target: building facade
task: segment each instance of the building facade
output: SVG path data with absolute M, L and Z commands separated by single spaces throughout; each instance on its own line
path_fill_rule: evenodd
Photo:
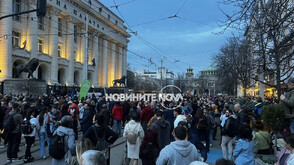
M 170 71 L 168 71 L 168 69 L 164 67 L 160 67 L 155 71 L 149 71 L 141 69 L 136 71 L 136 76 L 143 77 L 145 77 L 157 79 L 170 80 L 174 80 L 174 73 Z
M 46 81 L 48 85 L 56 85 L 79 86 L 83 80 L 88 79 L 92 82 L 92 87 L 108 87 L 112 86 L 112 80 L 121 78 L 127 71 L 127 48 L 129 35 L 122 19 L 117 16 L 97 0 L 47 0 L 47 12 L 46 16 L 42 18 L 38 18 L 35 12 L 7 18 L 0 20 L 0 81 L 7 79 L 16 77 L 16 67 L 27 62 L 32 58 L 36 58 L 40 61 L 39 65 L 34 73 L 34 77 Z M 6 0 L 0 2 L 0 16 L 31 10 L 36 8 L 37 0 Z M 86 46 L 89 48 L 86 53 Z M 88 21 L 88 29 L 86 26 Z

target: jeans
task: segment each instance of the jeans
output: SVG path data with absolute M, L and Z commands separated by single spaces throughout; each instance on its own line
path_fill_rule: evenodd
M 290 130 L 293 135 L 294 132 L 294 119 L 290 119 Z
M 210 144 L 213 145 L 213 136 L 214 130 L 212 129 L 210 129 L 209 137 L 210 141 Z
M 25 159 L 29 159 L 28 158 L 32 157 L 31 154 L 31 147 L 34 141 L 35 141 L 35 137 L 34 136 L 30 137 L 31 136 L 25 136 L 26 147 L 25 154 Z
M 144 131 L 145 133 L 147 129 L 147 123 L 143 122 L 142 121 L 141 125 Z
M 10 137 L 9 135 L 7 142 L 8 140 L 7 154 L 7 158 L 18 158 L 18 155 L 17 154 L 19 150 L 19 145 L 21 141 L 21 134 L 20 132 L 18 133 L 11 133 Z
M 121 132 L 121 120 L 118 121 L 114 119 L 115 131 L 119 136 Z
M 223 158 L 226 159 L 232 160 L 233 146 L 232 147 L 233 142 L 233 138 L 225 135 L 223 136 L 222 137 L 222 141 L 221 145 L 223 154 Z M 227 152 L 227 145 L 228 147 L 228 153 Z M 227 157 L 227 153 L 228 155 Z
M 45 153 L 45 138 L 47 140 L 48 148 L 48 154 L 49 152 L 50 138 L 48 137 L 46 132 L 40 132 L 39 136 L 40 134 L 40 156 L 42 157 L 46 156 Z

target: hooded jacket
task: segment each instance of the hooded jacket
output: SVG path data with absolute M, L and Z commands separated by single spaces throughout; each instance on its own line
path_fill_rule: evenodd
M 166 145 L 170 144 L 170 126 L 169 122 L 168 122 L 162 118 L 155 120 L 150 127 L 150 129 L 154 130 L 158 132 L 158 140 L 160 149 L 164 148 Z
M 179 122 L 182 121 L 188 122 L 187 121 L 186 116 L 182 115 L 178 115 L 175 120 L 174 123 L 174 127 L 177 127 Z
M 188 141 L 184 140 L 180 140 L 182 141 L 175 141 L 163 148 L 156 162 L 156 164 L 161 165 L 177 165 L 182 164 L 184 165 L 189 164 L 194 161 L 197 160 L 198 160 L 198 154 L 195 146 Z
M 52 165 L 63 165 L 65 164 L 65 160 L 72 156 L 71 155 L 70 149 L 71 151 L 72 147 L 75 147 L 74 143 L 75 141 L 75 135 L 73 129 L 64 127 L 63 126 L 59 126 L 54 132 L 53 135 L 58 134 L 60 136 L 64 136 L 64 142 L 65 146 L 64 147 L 65 151 L 67 151 L 63 159 L 59 159 L 59 160 L 52 158 Z
M 154 116 L 154 113 L 152 109 L 148 106 L 146 106 L 146 107 L 142 109 L 141 116 L 140 117 L 142 122 L 148 123 L 150 119 Z

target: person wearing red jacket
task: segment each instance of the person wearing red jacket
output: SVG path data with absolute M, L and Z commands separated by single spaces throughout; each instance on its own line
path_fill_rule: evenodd
M 154 116 L 154 112 L 151 108 L 149 104 L 149 102 L 145 102 L 145 106 L 142 110 L 140 117 L 141 118 L 141 122 L 144 132 L 146 132 L 147 126 L 148 123 L 150 119 Z
M 112 115 L 114 119 L 115 131 L 119 136 L 121 132 L 121 126 L 122 128 L 121 122 L 123 115 L 123 109 L 120 102 L 117 102 L 112 111 Z

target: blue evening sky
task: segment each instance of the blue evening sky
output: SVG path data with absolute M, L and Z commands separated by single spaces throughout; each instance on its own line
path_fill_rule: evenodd
M 225 33 L 217 35 L 213 33 L 220 32 L 222 28 L 217 25 L 217 20 L 224 20 L 225 16 L 221 12 L 218 7 L 217 0 L 113 0 L 101 0 L 99 1 L 115 13 L 122 18 L 118 11 L 113 7 L 115 2 L 118 6 L 120 4 L 125 4 L 118 7 L 119 10 L 125 20 L 125 26 L 130 26 L 131 31 L 137 32 L 138 36 L 131 34 L 132 36 L 128 45 L 128 49 L 137 54 L 152 60 L 156 65 L 152 65 L 146 60 L 128 52 L 128 62 L 133 71 L 138 69 L 155 70 L 160 64 L 160 59 L 163 59 L 163 66 L 166 67 L 177 75 L 178 72 L 186 72 L 186 70 L 190 65 L 194 70 L 195 75 L 196 73 L 213 64 L 212 58 L 217 52 L 226 39 L 232 35 L 232 30 L 228 29 Z M 173 16 L 178 12 L 177 17 L 158 21 L 154 21 L 159 19 Z

